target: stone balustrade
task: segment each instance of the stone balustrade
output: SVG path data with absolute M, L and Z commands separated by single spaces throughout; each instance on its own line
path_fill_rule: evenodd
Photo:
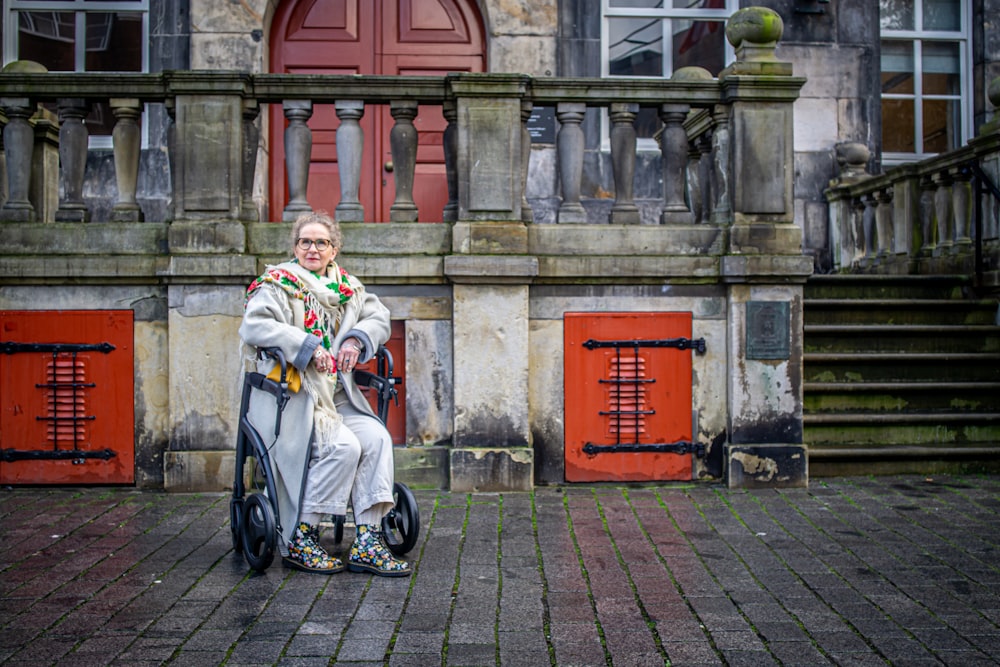
M 554 165 L 561 198 L 557 218 L 558 223 L 587 223 L 581 195 L 585 146 L 581 123 L 588 108 L 606 108 L 610 118 L 610 152 L 616 196 L 607 221 L 613 224 L 638 224 L 641 218 L 632 193 L 637 161 L 635 119 L 640 107 L 655 108 L 664 125 L 660 137 L 663 191 L 662 223 L 731 222 L 729 162 L 718 157 L 728 154 L 730 106 L 723 85 L 700 68 L 685 68 L 670 79 L 537 79 L 523 75 L 459 74 L 441 77 L 290 75 L 198 71 L 116 75 L 48 73 L 29 68 L 0 74 L 0 110 L 3 114 L 7 196 L 0 214 L 0 221 L 42 221 L 29 195 L 40 176 L 32 167 L 39 102 L 55 106 L 58 114 L 58 191 L 62 193 L 53 220 L 67 222 L 92 219 L 84 196 L 88 134 L 84 120 L 95 102 L 107 102 L 114 117 L 113 148 L 117 198 L 109 222 L 137 222 L 146 219 L 137 199 L 142 109 L 146 104 L 163 104 L 172 120 L 170 156 L 174 220 L 197 219 L 256 221 L 258 217 L 252 194 L 260 139 L 259 112 L 263 105 L 280 104 L 286 119 L 285 148 L 289 198 L 281 219 L 287 222 L 311 206 L 306 195 L 313 137 L 309 124 L 315 105 L 333 104 L 338 118 L 337 143 L 341 198 L 335 216 L 344 223 L 368 220 L 358 198 L 364 137 L 358 120 L 374 107 L 388 106 L 395 123 L 389 134 L 396 189 L 389 222 L 468 220 L 533 220 L 525 188 L 532 145 L 526 124 L 534 106 L 554 106 L 558 127 Z M 418 136 L 413 121 L 421 104 L 440 106 L 447 123 L 444 142 L 449 201 L 443 211 L 417 212 L 412 193 Z M 485 182 L 467 169 L 473 154 L 475 158 L 499 163 L 477 172 L 492 174 Z M 477 209 L 476 188 L 496 198 L 489 211 Z M 224 148 L 206 163 L 205 144 Z M 497 192 L 497 182 L 508 183 L 507 192 Z
M 981 279 L 983 271 L 995 273 L 1000 263 L 1000 193 L 996 189 L 1000 181 L 1000 134 L 996 128 L 987 127 L 965 147 L 921 161 L 888 169 L 884 174 L 870 175 L 865 171 L 870 152 L 860 144 L 845 144 L 837 148 L 841 172 L 826 193 L 830 208 L 830 242 L 835 270 L 845 272 L 890 273 L 976 273 Z

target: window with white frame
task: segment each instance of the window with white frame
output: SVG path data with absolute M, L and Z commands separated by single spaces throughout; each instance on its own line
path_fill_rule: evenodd
M 970 32 L 969 23 L 970 8 L 968 0 L 880 0 L 882 145 L 883 161 L 888 164 L 912 160 L 958 148 L 968 140 L 971 124 L 971 102 L 969 95 Z
M 5 0 L 3 8 L 3 64 L 18 60 L 31 60 L 42 64 L 50 71 L 93 72 L 148 72 L 149 14 L 149 0 Z M 86 121 L 93 147 L 109 146 L 114 120 L 106 104 L 95 104 Z
M 675 70 L 688 66 L 704 67 L 715 77 L 733 59 L 734 53 L 725 36 L 725 22 L 739 7 L 739 0 L 602 0 L 603 23 L 602 32 L 603 55 L 602 60 L 602 76 L 670 77 Z M 644 109 L 637 118 L 636 125 L 639 138 L 653 137 L 660 124 L 654 109 Z

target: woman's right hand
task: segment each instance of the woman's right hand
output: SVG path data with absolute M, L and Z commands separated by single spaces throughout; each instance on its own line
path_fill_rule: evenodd
M 333 358 L 331 354 L 321 346 L 316 349 L 313 355 L 313 362 L 317 370 L 324 373 L 328 373 L 333 371 Z

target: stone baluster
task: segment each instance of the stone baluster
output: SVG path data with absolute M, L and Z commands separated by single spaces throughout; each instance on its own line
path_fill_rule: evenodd
M 522 191 L 521 208 L 521 221 L 527 223 L 533 223 L 533 211 L 527 199 L 527 183 L 530 163 L 532 139 L 527 125 L 533 110 L 533 101 L 524 98 L 521 103 L 521 187 Z
M 875 203 L 875 219 L 877 231 L 877 250 L 879 258 L 884 258 L 895 251 L 893 227 L 892 197 L 893 193 L 891 186 L 876 191 L 873 195 Z
M 695 143 L 699 156 L 698 161 L 698 175 L 701 186 L 701 192 L 699 204 L 701 212 L 696 222 L 707 222 L 711 216 L 713 197 L 713 186 L 712 179 L 714 168 L 712 156 L 712 133 L 708 132 L 700 135 Z
M 256 99 L 244 99 L 242 104 L 243 138 L 242 173 L 241 188 L 242 192 L 240 216 L 242 220 L 250 222 L 258 222 L 260 217 L 257 206 L 253 198 L 253 188 L 254 184 L 260 135 L 259 128 L 256 121 L 259 115 L 260 107 Z
M 363 131 L 359 122 L 364 113 L 364 102 L 360 100 L 338 100 L 335 104 L 336 115 L 341 121 L 336 133 L 336 146 L 341 192 L 341 198 L 335 210 L 336 220 L 343 222 L 364 222 L 364 208 L 359 199 L 359 195 L 364 138 Z
M 691 222 L 696 223 L 701 222 L 704 210 L 703 201 L 704 192 L 703 187 L 701 153 L 698 140 L 689 142 L 688 159 L 685 174 L 689 204 L 691 211 Z
M 664 207 L 661 217 L 662 224 L 691 222 L 691 212 L 685 199 L 686 175 L 688 158 L 689 144 L 683 123 L 690 109 L 688 105 L 664 104 L 660 110 L 660 117 L 664 126 L 660 139 L 662 156 L 662 164 Z
M 457 145 L 457 104 L 453 98 L 443 101 L 442 112 L 447 124 L 443 136 L 443 150 L 446 173 L 446 180 L 448 199 L 442 213 L 442 221 L 447 222 L 457 222 L 459 207 L 458 200 Z
M 862 261 L 866 254 L 867 250 L 865 215 L 867 209 L 864 200 L 860 197 L 852 199 L 851 206 L 852 211 L 851 230 L 850 228 L 852 255 L 851 262 L 852 266 L 856 266 Z
M 634 181 L 636 157 L 636 134 L 634 123 L 640 106 L 632 103 L 611 103 L 609 111 L 609 116 L 611 123 L 610 137 L 611 159 L 616 198 L 611 210 L 610 220 L 611 224 L 639 224 L 640 220 L 638 207 L 634 204 Z
M 385 167 L 387 171 L 391 169 L 394 176 L 395 190 L 395 198 L 390 210 L 390 222 L 415 222 L 418 218 L 418 211 L 413 199 L 414 176 L 418 146 L 418 134 L 413 122 L 418 112 L 418 103 L 414 101 L 392 101 L 390 105 L 390 113 L 395 121 L 394 125 L 390 132 L 390 145 L 392 164 Z
M 862 222 L 864 245 L 864 252 L 863 259 L 870 262 L 876 258 L 878 245 L 876 218 L 877 201 L 871 192 L 862 196 L 861 200 L 864 207 L 862 217 Z
M 139 163 L 141 148 L 141 135 L 139 121 L 142 111 L 142 102 L 135 98 L 111 98 L 110 105 L 115 121 L 112 136 L 118 198 L 111 211 L 110 218 L 112 222 L 140 222 L 145 218 L 136 200 Z
M 29 199 L 34 137 L 34 132 L 29 120 L 37 108 L 29 98 L 1 98 L 0 105 L 8 120 L 3 130 L 3 141 L 5 149 L 7 176 L 7 199 L 0 211 L 0 221 L 27 222 L 33 220 L 35 213 L 34 208 Z
M 84 121 L 90 110 L 90 105 L 86 100 L 78 98 L 65 98 L 58 101 L 58 113 L 60 122 L 59 137 L 59 154 L 61 170 L 61 190 L 63 195 L 55 215 L 55 220 L 62 222 L 86 222 L 90 220 L 90 212 L 83 199 L 83 186 L 85 174 L 89 133 Z
M 719 104 L 713 111 L 713 118 L 714 190 L 714 203 L 711 220 L 714 224 L 726 224 L 732 222 L 732 210 L 730 201 L 729 176 L 730 133 L 729 128 L 729 108 Z
M 949 170 L 952 181 L 952 206 L 954 225 L 954 240 L 955 246 L 953 250 L 960 250 L 962 246 L 969 246 L 973 242 L 970 235 L 971 172 L 960 168 Z
M 953 226 L 951 192 L 951 181 L 945 172 L 933 174 L 932 179 L 936 187 L 934 198 L 935 215 L 937 222 L 937 253 L 949 251 L 953 244 Z
M 935 195 L 937 187 L 930 178 L 921 178 L 919 185 L 920 189 L 919 204 L 919 220 L 921 228 L 922 241 L 919 253 L 921 256 L 928 257 L 932 255 L 936 246 L 934 230 L 935 210 Z
M 283 111 L 288 122 L 284 134 L 286 169 L 289 199 L 283 211 L 282 220 L 287 222 L 295 220 L 301 213 L 311 211 L 307 198 L 308 180 L 312 146 L 312 133 L 307 123 L 313 113 L 313 104 L 311 100 L 284 100 Z M 339 163 L 343 180 L 344 164 Z M 338 155 L 341 143 L 338 141 Z
M 558 223 L 582 223 L 587 221 L 586 211 L 580 202 L 582 173 L 584 152 L 584 135 L 581 124 L 585 117 L 586 105 L 582 103 L 558 103 L 556 113 L 560 126 L 557 136 L 557 150 L 562 200 L 557 217 Z

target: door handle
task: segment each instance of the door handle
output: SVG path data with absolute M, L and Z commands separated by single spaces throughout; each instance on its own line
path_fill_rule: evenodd
M 385 162 L 384 167 L 385 171 L 390 173 L 394 171 L 394 166 L 393 162 L 390 160 Z

